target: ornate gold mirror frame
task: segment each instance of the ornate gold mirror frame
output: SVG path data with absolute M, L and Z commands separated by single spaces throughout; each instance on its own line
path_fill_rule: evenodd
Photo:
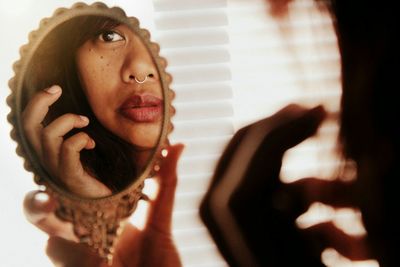
M 8 120 L 12 125 L 11 137 L 17 142 L 17 154 L 25 159 L 24 166 L 26 170 L 33 172 L 35 182 L 43 187 L 50 194 L 58 200 L 59 206 L 57 210 L 58 217 L 73 224 L 75 233 L 81 242 L 89 246 L 110 263 L 112 262 L 113 250 L 118 235 L 121 231 L 124 220 L 134 212 L 140 199 L 147 198 L 142 192 L 145 179 L 152 176 L 159 170 L 162 157 L 162 151 L 168 144 L 167 136 L 172 130 L 171 117 L 174 112 L 171 102 L 174 95 L 173 91 L 169 88 L 172 79 L 170 75 L 165 72 L 166 60 L 159 56 L 159 45 L 150 41 L 150 33 L 146 30 L 140 28 L 138 20 L 133 17 L 127 17 L 123 10 L 117 7 L 109 8 L 105 4 L 97 2 L 91 5 L 77 3 L 68 9 L 62 8 L 57 9 L 52 17 L 43 19 L 38 29 L 30 33 L 29 42 L 20 48 L 20 59 L 13 66 L 15 76 L 8 82 L 12 92 L 6 101 L 11 109 Z M 161 85 L 163 98 L 163 112 L 162 125 L 157 145 L 140 175 L 126 188 L 121 191 L 109 196 L 100 198 L 85 198 L 75 195 L 56 184 L 40 162 L 37 155 L 32 149 L 24 133 L 21 121 L 22 107 L 22 99 L 34 92 L 26 92 L 23 85 L 28 67 L 35 51 L 43 40 L 54 28 L 67 21 L 76 17 L 87 16 L 102 16 L 110 18 L 128 26 L 143 42 L 151 56 L 156 67 Z

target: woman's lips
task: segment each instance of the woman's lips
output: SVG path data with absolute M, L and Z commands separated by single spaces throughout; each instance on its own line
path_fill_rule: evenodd
M 123 103 L 119 109 L 119 112 L 126 118 L 132 121 L 137 122 L 153 122 L 158 121 L 162 114 L 162 106 L 163 102 L 160 98 L 150 95 L 135 95 L 130 97 Z

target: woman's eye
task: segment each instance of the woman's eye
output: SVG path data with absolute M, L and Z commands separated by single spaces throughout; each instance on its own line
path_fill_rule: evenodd
M 119 41 L 124 40 L 124 37 L 117 33 L 118 32 L 112 31 L 105 31 L 101 33 L 100 32 L 99 36 L 98 36 L 101 41 L 106 42 L 115 42 Z

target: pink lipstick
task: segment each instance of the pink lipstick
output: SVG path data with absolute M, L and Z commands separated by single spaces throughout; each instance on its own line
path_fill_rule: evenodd
M 119 109 L 119 112 L 126 118 L 134 122 L 142 123 L 149 122 L 153 122 L 158 121 L 162 114 L 162 106 L 163 100 L 155 96 L 149 95 L 134 95 L 125 100 Z

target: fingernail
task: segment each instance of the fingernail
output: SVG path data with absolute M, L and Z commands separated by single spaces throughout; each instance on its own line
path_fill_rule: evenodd
M 326 116 L 326 112 L 324 107 L 321 105 L 319 105 L 315 107 L 310 110 L 310 114 L 311 114 L 316 117 L 318 118 L 322 118 Z
M 85 116 L 81 115 L 79 115 L 80 119 L 85 122 L 88 123 L 89 123 L 89 119 Z
M 162 157 L 165 157 L 163 158 L 167 157 L 169 152 L 168 149 L 162 149 L 161 153 Z
M 34 198 L 35 199 L 33 200 L 39 204 L 47 203 L 49 200 L 50 199 L 48 194 L 44 192 L 40 192 L 36 194 L 35 194 Z
M 93 139 L 89 139 L 89 141 L 88 141 L 90 146 L 94 148 L 96 144 L 94 140 Z
M 325 111 L 324 107 L 322 105 L 319 105 L 315 106 L 315 107 L 310 110 L 312 111 L 319 111 L 320 112 Z
M 61 88 L 59 86 L 55 85 L 53 86 L 52 86 L 48 88 L 45 89 L 46 92 L 51 94 L 55 94 L 61 91 Z

